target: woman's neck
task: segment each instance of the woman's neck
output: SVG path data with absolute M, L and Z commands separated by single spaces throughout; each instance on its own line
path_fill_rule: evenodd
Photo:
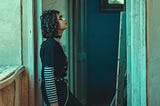
M 60 36 L 61 37 L 64 30 L 58 30 L 58 36 Z
M 54 38 L 54 40 L 58 42 L 59 44 L 60 42 L 60 38 Z

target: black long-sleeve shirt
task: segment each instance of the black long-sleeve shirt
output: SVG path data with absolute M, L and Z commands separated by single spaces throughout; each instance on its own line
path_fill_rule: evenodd
M 42 79 L 44 79 L 45 83 L 45 87 L 46 93 L 49 103 L 54 103 L 58 101 L 57 92 L 56 84 L 55 81 L 55 77 L 58 78 L 62 78 L 66 76 L 67 64 L 67 60 L 63 50 L 60 44 L 57 42 L 52 38 L 48 38 L 47 40 L 43 42 L 41 46 L 40 55 L 42 63 Z

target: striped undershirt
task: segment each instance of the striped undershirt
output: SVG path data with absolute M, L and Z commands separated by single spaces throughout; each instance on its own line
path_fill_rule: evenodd
M 53 103 L 58 102 L 57 93 L 55 81 L 54 73 L 52 72 L 54 72 L 54 68 L 52 67 L 44 67 L 44 74 L 45 84 L 46 92 L 48 99 L 49 103 Z

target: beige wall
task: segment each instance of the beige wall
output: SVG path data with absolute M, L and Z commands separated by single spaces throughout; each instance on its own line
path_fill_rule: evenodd
M 148 77 L 149 81 L 148 79 L 149 88 L 148 86 L 149 93 L 148 97 L 149 101 L 148 100 L 149 106 L 160 106 L 160 99 L 159 101 L 160 95 L 160 16 L 159 12 L 160 8 L 160 0 L 147 0 L 148 5 L 147 12 L 148 15 L 147 16 L 148 20 L 147 18 L 148 37 Z
M 21 63 L 21 27 L 20 10 L 20 0 L 13 0 L 11 1 L 1 0 L 0 7 L 0 65 L 20 65 Z

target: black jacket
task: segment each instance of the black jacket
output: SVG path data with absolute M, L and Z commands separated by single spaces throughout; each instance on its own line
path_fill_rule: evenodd
M 42 63 L 42 77 L 43 75 L 43 69 L 45 66 L 49 66 L 54 67 L 54 73 L 55 77 L 64 77 L 66 76 L 66 72 L 68 64 L 66 56 L 63 50 L 61 45 L 56 41 L 52 38 L 48 38 L 47 40 L 43 42 L 41 46 L 40 55 Z

